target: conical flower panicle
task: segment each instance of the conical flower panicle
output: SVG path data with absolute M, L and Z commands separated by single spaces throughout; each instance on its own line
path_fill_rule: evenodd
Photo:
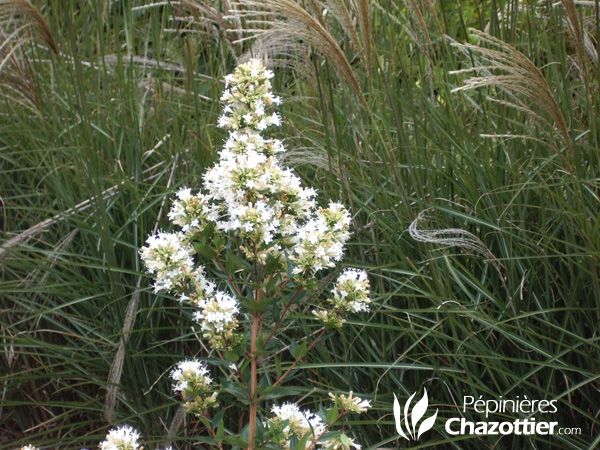
M 261 131 L 272 125 L 280 125 L 281 119 L 277 112 L 267 116 L 265 108 L 273 104 L 281 104 L 281 99 L 272 94 L 270 80 L 274 75 L 272 71 L 266 70 L 260 59 L 252 59 L 248 63 L 238 66 L 234 73 L 225 77 L 226 88 L 220 100 L 226 103 L 224 111 L 218 122 L 219 126 L 234 130 L 244 129 Z
M 179 190 L 168 214 L 169 219 L 180 230 L 169 233 L 162 231 L 148 238 L 140 253 L 148 272 L 155 275 L 154 291 L 174 294 L 195 308 L 192 318 L 199 326 L 203 338 L 225 363 L 232 380 L 242 375 L 246 380 L 248 368 L 256 381 L 256 365 L 231 362 L 246 357 L 256 362 L 261 349 L 255 344 L 260 334 L 273 337 L 284 318 L 271 317 L 282 312 L 280 308 L 267 309 L 273 302 L 286 297 L 286 287 L 294 285 L 297 290 L 289 300 L 286 312 L 302 288 L 309 287 L 318 271 L 334 267 L 343 258 L 346 242 L 349 238 L 350 212 L 340 203 L 330 201 L 327 207 L 317 205 L 315 188 L 304 186 L 292 169 L 282 166 L 277 156 L 286 150 L 281 140 L 264 137 L 265 130 L 282 122 L 279 113 L 268 111 L 282 101 L 270 91 L 272 74 L 259 59 L 252 59 L 225 77 L 226 87 L 221 99 L 226 105 L 217 123 L 229 133 L 219 154 L 219 160 L 203 174 L 201 191 L 195 193 L 187 186 Z M 344 434 L 330 431 L 332 422 L 290 403 L 272 407 L 273 417 L 264 422 L 266 439 L 285 448 L 296 447 L 299 441 L 310 447 L 319 442 L 320 448 L 336 450 L 360 449 L 360 445 Z M 369 282 L 365 271 L 347 268 L 338 278 L 327 308 L 314 310 L 313 315 L 329 328 L 338 328 L 345 322 L 343 314 L 369 311 Z M 171 373 L 175 393 L 181 396 L 189 413 L 206 418 L 206 412 L 217 405 L 217 392 L 205 363 L 197 360 L 181 361 Z M 341 419 L 345 414 L 364 412 L 371 404 L 351 394 L 332 396 Z M 196 264 L 195 257 L 199 254 L 215 261 L 231 291 L 220 291 L 216 283 L 207 279 L 204 266 Z M 112 431 L 106 445 L 119 442 L 108 450 L 122 450 L 119 439 L 130 440 L 132 446 L 137 444 L 137 434 L 128 427 Z M 246 334 L 238 329 L 251 315 L 240 316 L 244 310 L 252 311 L 252 331 Z M 250 398 L 260 398 L 255 382 L 249 393 Z M 271 323 L 275 326 L 270 335 L 262 329 Z M 249 339 L 251 351 L 241 348 Z M 250 409 L 250 417 L 256 418 L 256 409 Z
M 253 59 L 237 68 L 233 74 L 226 77 L 227 88 L 221 98 L 226 104 L 223 115 L 219 119 L 219 125 L 229 129 L 230 133 L 219 156 L 219 162 L 204 175 L 203 182 L 209 201 L 218 204 L 219 218 L 215 222 L 217 230 L 227 233 L 233 231 L 244 239 L 256 242 L 272 251 L 292 246 L 291 237 L 297 233 L 298 228 L 315 213 L 315 189 L 302 187 L 301 181 L 291 169 L 282 167 L 275 155 L 286 150 L 279 139 L 267 139 L 260 133 L 270 126 L 281 124 L 281 119 L 277 113 L 268 114 L 266 110 L 270 105 L 281 103 L 280 99 L 272 94 L 270 79 L 274 73 L 265 69 L 260 60 Z M 265 254 L 265 248 L 253 255 L 255 259 L 264 260 Z
M 225 78 L 226 88 L 221 99 L 225 104 L 223 115 L 219 119 L 219 125 L 230 131 L 219 156 L 219 161 L 204 174 L 202 191 L 195 193 L 184 187 L 178 192 L 167 217 L 181 230 L 173 233 L 162 232 L 148 238 L 147 244 L 140 252 L 149 272 L 156 274 L 155 290 L 175 293 L 198 308 L 195 319 L 200 323 L 204 336 L 214 348 L 230 349 L 241 340 L 237 334 L 239 306 L 227 293 L 217 291 L 214 284 L 206 280 L 203 266 L 194 267 L 193 257 L 199 241 L 203 239 L 207 225 L 220 243 L 233 239 L 242 239 L 238 246 L 247 260 L 262 264 L 271 255 L 281 259 L 281 273 L 286 276 L 288 261 L 297 282 L 303 282 L 322 269 L 334 267 L 343 257 L 345 244 L 349 237 L 350 214 L 340 203 L 330 202 L 327 208 L 317 208 L 315 188 L 303 187 L 300 179 L 290 168 L 282 167 L 276 156 L 286 150 L 281 140 L 263 137 L 262 132 L 270 126 L 281 124 L 280 115 L 266 111 L 272 106 L 280 104 L 281 100 L 271 92 L 272 71 L 266 69 L 260 60 L 254 59 L 236 68 L 235 72 Z M 322 311 L 315 315 L 325 322 L 343 323 L 339 318 L 342 308 L 332 314 Z M 351 310 L 367 310 L 355 302 Z
M 264 68 L 260 60 L 254 59 L 237 67 L 234 73 L 226 77 L 226 89 L 221 99 L 225 102 L 224 113 L 219 119 L 219 125 L 229 130 L 229 135 L 219 155 L 219 161 L 203 175 L 203 192 L 194 195 L 188 187 L 181 190 L 168 216 L 191 239 L 202 232 L 208 222 L 212 223 L 218 233 L 233 233 L 243 239 L 254 243 L 252 253 L 246 245 L 246 258 L 264 262 L 267 254 L 276 254 L 284 250 L 295 265 L 294 273 L 306 277 L 341 260 L 345 243 L 349 236 L 348 228 L 350 221 L 349 213 L 341 204 L 333 203 L 326 209 L 316 209 L 316 191 L 312 188 L 303 187 L 300 179 L 290 168 L 282 167 L 276 155 L 286 150 L 281 140 L 265 138 L 261 133 L 270 126 L 280 124 L 281 120 L 279 114 L 266 112 L 269 106 L 280 104 L 281 100 L 272 94 L 270 80 L 274 73 Z

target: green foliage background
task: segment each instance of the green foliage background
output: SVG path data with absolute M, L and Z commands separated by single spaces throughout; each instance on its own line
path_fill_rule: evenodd
M 275 89 L 284 97 L 283 126 L 276 134 L 287 139 L 288 163 L 325 198 L 340 199 L 352 210 L 354 234 L 344 263 L 368 269 L 374 293 L 374 310 L 323 341 L 293 375 L 314 408 L 331 390 L 352 391 L 374 402 L 372 413 L 347 424 L 364 448 L 592 448 L 600 443 L 600 344 L 599 215 L 600 67 L 597 52 L 600 24 L 599 2 L 505 1 L 450 2 L 381 0 L 348 2 L 356 29 L 353 34 L 332 2 L 300 2 L 332 36 L 340 51 L 337 59 L 326 54 L 317 34 L 279 43 L 236 42 L 242 28 L 271 29 L 286 11 L 257 24 L 253 22 L 269 4 L 234 3 L 242 18 L 229 17 L 229 2 L 187 1 L 150 7 L 130 0 L 35 2 L 59 51 L 54 54 L 41 26 L 29 27 L 16 38 L 3 32 L 0 116 L 0 450 L 31 443 L 44 448 L 94 448 L 112 425 L 127 423 L 138 428 L 150 448 L 173 439 L 177 448 L 189 448 L 200 428 L 188 427 L 167 438 L 178 407 L 165 374 L 183 356 L 204 355 L 178 303 L 152 294 L 137 253 L 147 235 L 167 224 L 166 211 L 179 186 L 199 186 L 204 169 L 214 161 L 226 133 L 216 128 L 222 79 L 246 53 L 268 51 L 276 69 Z M 393 392 L 403 401 L 424 386 L 441 419 L 463 415 L 473 421 L 484 420 L 475 410 L 462 411 L 462 396 L 558 400 L 558 412 L 550 418 L 564 427 L 581 427 L 582 435 L 481 437 L 447 435 L 442 420 L 416 444 L 397 439 L 392 413 Z M 462 229 L 476 236 L 494 257 L 461 246 L 417 241 L 406 230 L 425 209 L 420 229 Z M 507 53 L 508 45 L 532 61 L 547 84 L 546 92 L 532 71 L 524 73 L 481 59 L 492 50 Z M 305 335 L 310 323 L 301 307 L 290 337 Z M 461 48 L 452 43 L 477 45 L 475 28 L 501 41 Z M 23 11 L 15 21 L 0 14 L 7 29 L 33 19 Z M 482 77 L 481 88 L 457 91 L 473 74 Z M 364 26 L 364 4 L 369 6 L 370 30 Z M 112 388 L 117 403 L 107 408 L 107 394 Z M 517 415 L 497 414 L 494 420 L 509 420 Z M 124 355 L 122 372 L 115 369 L 120 354 Z

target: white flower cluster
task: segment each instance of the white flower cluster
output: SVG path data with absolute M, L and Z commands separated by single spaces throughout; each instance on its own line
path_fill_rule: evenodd
M 366 411 L 371 407 L 371 403 L 367 400 L 363 400 L 358 397 L 354 397 L 351 390 L 348 396 L 342 395 L 336 395 L 330 392 L 329 395 L 340 410 L 351 413 L 361 413 Z
M 290 449 L 291 440 L 295 437 L 299 440 L 308 435 L 305 448 L 308 448 L 312 441 L 320 436 L 325 430 L 326 426 L 320 417 L 309 411 L 301 411 L 297 405 L 292 403 L 285 403 L 280 406 L 273 406 L 271 411 L 276 416 L 268 420 L 268 425 L 273 434 L 279 437 L 279 443 L 283 449 Z
M 180 292 L 180 301 L 187 301 L 201 309 L 195 313 L 194 318 L 201 323 L 204 336 L 208 339 L 213 348 L 225 348 L 229 349 L 242 338 L 233 333 L 239 324 L 235 316 L 239 311 L 237 300 L 223 292 L 217 291 L 214 283 L 206 279 L 203 265 L 194 269 L 193 257 L 194 251 L 190 242 L 183 232 L 168 233 L 160 232 L 147 238 L 147 245 L 140 250 L 140 255 L 146 266 L 148 272 L 157 274 L 153 291 Z M 179 196 L 180 202 L 188 202 L 192 196 L 185 194 Z
M 369 298 L 370 286 L 366 271 L 352 268 L 344 271 L 338 278 L 336 285 L 332 291 L 334 305 L 347 308 L 355 312 L 368 312 L 371 301 Z
M 110 430 L 106 437 L 106 440 L 100 443 L 99 448 L 102 450 L 136 450 L 140 447 L 138 440 L 140 436 L 138 432 L 129 426 L 122 426 L 122 427 Z
M 345 434 L 341 433 L 334 436 L 321 444 L 323 450 L 350 450 L 353 448 L 359 450 L 363 447 L 355 441 L 351 439 Z
M 332 434 L 326 439 L 321 439 L 329 429 L 321 418 L 307 410 L 303 411 L 294 403 L 285 403 L 281 406 L 273 406 L 272 411 L 275 416 L 267 422 L 269 433 L 283 449 L 290 449 L 293 438 L 300 440 L 307 436 L 305 448 L 312 448 L 312 442 L 320 439 L 319 445 L 322 450 L 328 449 L 337 450 L 350 450 L 351 448 L 360 449 L 362 446 L 343 433 Z M 372 406 L 369 401 L 354 397 L 352 391 L 348 396 L 329 394 L 342 415 L 349 413 L 362 413 Z
M 313 314 L 316 316 L 329 327 L 334 328 L 340 328 L 346 321 L 340 317 L 347 311 L 358 312 L 368 312 L 371 301 L 369 297 L 370 293 L 370 285 L 366 271 L 357 269 L 350 268 L 345 270 L 338 278 L 335 286 L 332 290 L 333 298 L 327 300 L 333 305 L 331 309 L 325 310 L 313 310 Z
M 31 445 L 26 445 L 22 447 L 18 450 L 39 450 L 38 448 Z
M 344 245 L 349 237 L 348 230 L 351 218 L 347 210 L 339 203 L 331 202 L 327 209 L 319 208 L 316 215 L 299 228 L 297 235 L 292 239 L 295 244 L 293 255 L 289 258 L 297 264 L 293 273 L 302 273 L 320 270 L 325 267 L 334 267 L 335 263 L 341 260 L 343 256 Z
M 215 283 L 207 279 L 204 266 L 198 266 L 193 273 L 192 283 L 194 287 L 194 293 L 189 297 L 185 293 L 180 296 L 180 302 L 188 301 L 197 307 L 198 303 L 211 296 L 216 292 L 216 287 Z
M 173 387 L 174 392 L 181 394 L 184 400 L 186 401 L 185 406 L 189 413 L 201 414 L 209 408 L 217 406 L 216 400 L 217 392 L 211 392 L 212 379 L 207 368 L 205 363 L 195 360 L 186 360 L 178 363 L 176 367 L 170 374 L 171 378 L 175 383 Z
M 358 397 L 354 397 L 352 390 L 348 396 L 342 394 L 338 395 L 331 393 L 329 395 L 342 416 L 343 416 L 349 413 L 360 413 L 364 412 L 371 407 L 371 403 L 367 400 L 363 400 Z M 333 435 L 321 443 L 321 449 L 326 450 L 341 450 L 362 449 L 361 445 L 347 436 L 345 433 L 339 433 Z
M 182 393 L 189 389 L 191 385 L 200 384 L 204 386 L 208 386 L 212 383 L 212 379 L 208 375 L 209 372 L 205 364 L 196 360 L 186 360 L 178 363 L 176 368 L 171 373 L 171 378 L 176 382 L 172 389 L 176 392 Z
M 234 73 L 226 77 L 227 88 L 222 98 L 226 105 L 218 124 L 229 129 L 229 136 L 219 155 L 219 161 L 203 175 L 203 192 L 194 194 L 187 187 L 180 190 L 169 214 L 170 219 L 189 237 L 203 230 L 208 222 L 212 222 L 217 232 L 224 233 L 232 232 L 255 244 L 244 248 L 247 257 L 256 261 L 264 261 L 268 253 L 288 252 L 291 261 L 295 264 L 294 273 L 307 277 L 326 267 L 331 267 L 342 258 L 345 243 L 349 236 L 350 215 L 340 203 L 331 203 L 328 208 L 317 209 L 315 189 L 303 187 L 300 178 L 290 169 L 281 166 L 276 156 L 285 150 L 281 140 L 264 138 L 260 133 L 271 125 L 279 125 L 280 119 L 277 114 L 267 115 L 266 107 L 280 103 L 280 99 L 271 93 L 272 72 L 265 69 L 260 60 L 254 59 L 237 67 Z
M 208 219 L 216 220 L 219 216 L 214 214 L 217 213 L 210 209 L 210 205 L 201 194 L 192 195 L 190 188 L 182 188 L 177 194 L 177 200 L 174 201 L 168 216 L 172 223 L 181 227 L 182 231 L 189 237 L 192 237 L 194 233 L 202 231 L 204 225 Z
M 158 234 L 149 236 L 146 241 L 147 245 L 141 248 L 140 253 L 141 257 L 145 264 L 148 272 L 156 274 L 156 278 L 154 288 L 155 292 L 164 291 L 170 291 L 175 288 L 191 274 L 194 264 L 192 256 L 194 251 L 183 233 L 175 233 L 159 232 Z
M 230 349 L 238 343 L 241 338 L 234 333 L 238 326 L 238 322 L 236 316 L 239 312 L 239 302 L 234 298 L 226 293 L 219 291 L 213 296 L 200 300 L 196 303 L 200 310 L 195 312 L 193 317 L 201 326 L 204 337 L 209 339 L 211 345 L 215 348 L 221 348 Z
M 204 185 L 208 198 L 219 206 L 220 218 L 215 224 L 218 230 L 225 232 L 236 231 L 243 237 L 270 245 L 274 239 L 290 237 L 297 232 L 297 220 L 309 215 L 314 209 L 316 192 L 312 189 L 302 187 L 300 179 L 288 168 L 282 168 L 274 154 L 283 151 L 283 146 L 279 140 L 265 140 L 255 130 L 233 131 L 220 154 L 220 161 L 204 175 Z
M 259 59 L 252 59 L 247 63 L 239 66 L 235 72 L 225 77 L 226 89 L 220 99 L 227 103 L 223 115 L 218 119 L 219 126 L 229 128 L 233 130 L 248 128 L 264 131 L 269 125 L 279 125 L 282 121 L 277 113 L 267 116 L 265 112 L 265 107 L 281 103 L 281 99 L 270 92 L 271 86 L 270 80 L 274 75 L 272 71 L 266 70 Z

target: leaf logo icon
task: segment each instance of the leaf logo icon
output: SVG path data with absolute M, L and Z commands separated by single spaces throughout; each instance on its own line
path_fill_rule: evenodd
M 426 390 L 424 388 L 424 396 L 411 408 L 411 404 L 416 392 L 411 395 L 404 407 L 404 422 L 402 419 L 402 410 L 399 401 L 394 393 L 394 402 L 393 409 L 397 431 L 400 436 L 407 440 L 418 440 L 422 434 L 429 430 L 434 426 L 438 411 L 437 409 L 434 415 L 422 421 L 417 430 L 417 428 L 428 407 L 428 398 Z M 410 424 L 409 422 L 410 415 Z

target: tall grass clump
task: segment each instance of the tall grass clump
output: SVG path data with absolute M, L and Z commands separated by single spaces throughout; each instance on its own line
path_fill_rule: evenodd
M 163 56 L 177 51 L 182 42 L 164 43 L 162 29 L 167 11 L 134 12 L 130 3 L 109 4 L 67 1 L 58 8 L 36 5 L 47 22 L 59 52 L 57 56 L 33 39 L 21 44 L 20 63 L 36 76 L 19 75 L 22 83 L 35 84 L 40 106 L 35 108 L 6 96 L 2 104 L 2 196 L 1 281 L 2 337 L 0 446 L 8 449 L 29 441 L 40 447 L 82 448 L 95 446 L 105 436 L 109 425 L 131 420 L 146 436 L 167 435 L 146 430 L 167 430 L 174 413 L 163 410 L 166 395 L 155 395 L 153 387 L 170 362 L 173 351 L 185 353 L 183 343 L 175 344 L 182 322 L 177 309 L 146 293 L 138 251 L 146 235 L 161 226 L 155 219 L 165 213 L 164 190 L 185 182 L 197 168 L 212 160 L 211 133 L 197 118 L 212 114 L 214 103 L 205 99 L 220 84 L 211 77 L 222 77 L 219 67 L 202 67 L 203 77 L 183 78 L 185 60 L 162 61 Z M 10 86 L 3 85 L 2 92 L 11 94 Z
M 208 358 L 175 302 L 152 293 L 137 252 L 147 236 L 167 227 L 170 199 L 184 186 L 200 186 L 202 173 L 215 162 L 224 137 L 216 127 L 223 76 L 253 57 L 262 57 L 281 74 L 273 83 L 274 92 L 287 92 L 280 110 L 288 149 L 282 160 L 324 198 L 338 199 L 352 211 L 352 235 L 345 262 L 368 271 L 372 290 L 377 293 L 369 316 L 348 318 L 340 334 L 327 335 L 291 373 L 295 390 L 290 399 L 305 404 L 332 391 L 357 391 L 373 401 L 371 410 L 345 423 L 364 448 L 442 447 L 455 448 L 591 448 L 600 443 L 598 411 L 599 363 L 599 126 L 598 5 L 593 2 L 562 2 L 322 1 L 248 2 L 189 0 L 181 2 L 90 2 L 67 0 L 59 7 L 42 0 L 31 2 L 3 2 L 0 6 L 30 4 L 38 13 L 2 15 L 2 37 L 0 153 L 0 305 L 1 309 L 0 450 L 31 443 L 41 448 L 90 448 L 105 439 L 109 429 L 127 423 L 143 435 L 148 449 L 171 441 L 176 448 L 190 448 L 203 431 L 201 422 L 182 429 L 183 415 L 167 381 L 174 355 Z M 473 408 L 461 409 L 464 396 L 555 401 L 558 410 L 550 417 L 562 427 L 581 427 L 581 435 L 453 436 L 445 431 L 444 419 L 461 415 L 474 422 L 486 419 Z M 394 393 L 402 405 L 423 388 L 438 415 L 434 427 L 411 445 L 397 434 L 393 414 Z M 295 339 L 312 331 L 299 320 L 286 333 Z M 494 413 L 489 420 L 525 419 L 515 413 Z

